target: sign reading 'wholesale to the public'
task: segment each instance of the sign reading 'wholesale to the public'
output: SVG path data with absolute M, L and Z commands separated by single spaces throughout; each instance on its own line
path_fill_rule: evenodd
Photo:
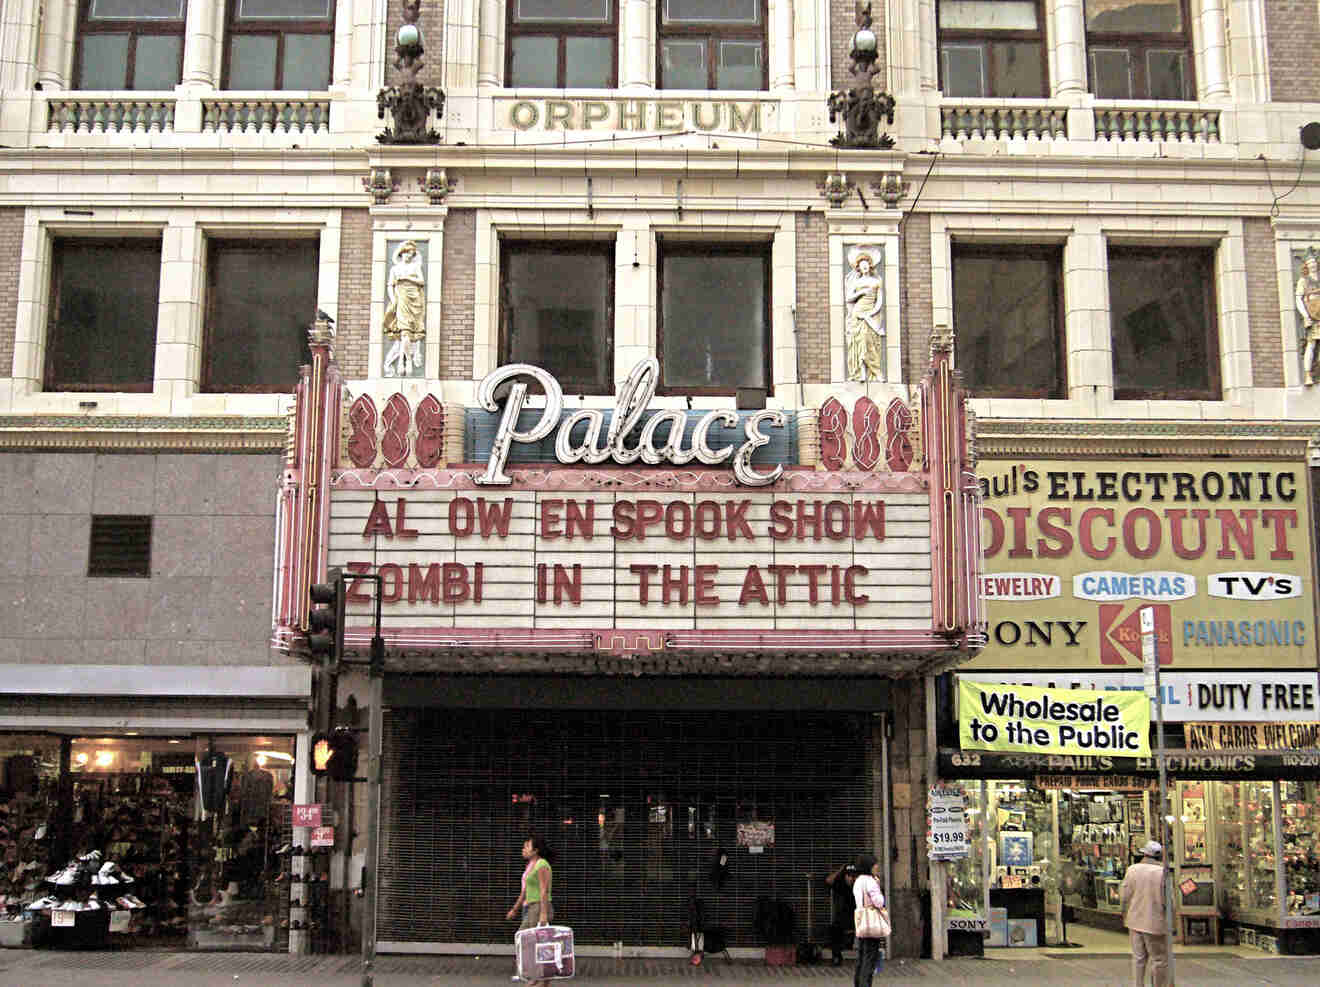
M 1136 757 L 1149 756 L 1149 703 L 1142 694 L 1085 690 L 1054 690 L 960 680 L 958 717 L 961 749 L 1062 754 L 1114 754 Z
M 1214 461 L 1208 462 L 1122 460 L 1073 463 L 1054 461 L 981 462 L 979 469 L 983 497 L 982 534 L 986 567 L 980 583 L 989 617 L 989 645 L 965 669 L 1140 670 L 1143 664 L 1139 609 L 1152 607 L 1162 666 L 1178 668 L 1305 667 L 1314 666 L 1310 518 L 1305 467 L 1265 462 Z
M 373 602 L 370 585 L 350 574 L 372 572 L 381 576 L 383 617 L 386 627 L 506 627 L 733 628 L 928 629 L 932 618 L 930 511 L 926 493 L 792 495 L 738 492 L 464 491 L 416 490 L 379 499 L 372 491 L 337 490 L 332 507 L 329 561 L 349 571 L 349 612 L 368 616 Z

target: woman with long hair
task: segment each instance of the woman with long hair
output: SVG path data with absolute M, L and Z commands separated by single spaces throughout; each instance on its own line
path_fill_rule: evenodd
M 857 861 L 857 875 L 851 880 L 856 909 L 871 908 L 879 909 L 887 921 L 888 915 L 885 905 L 885 900 L 878 881 L 880 866 L 874 855 L 864 854 Z M 853 987 L 871 987 L 873 977 L 880 959 L 881 939 L 862 936 L 860 918 L 857 922 L 857 956 Z
M 551 863 L 553 854 L 545 840 L 536 834 L 531 834 L 522 845 L 522 858 L 528 862 L 522 876 L 519 898 L 506 914 L 507 920 L 513 920 L 521 910 L 521 923 L 518 931 L 549 925 L 553 917 L 552 892 L 553 873 Z M 531 981 L 531 987 L 547 987 L 549 980 Z

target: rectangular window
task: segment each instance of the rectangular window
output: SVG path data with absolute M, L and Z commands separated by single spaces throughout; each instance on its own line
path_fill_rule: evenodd
M 1186 0 L 1085 0 L 1088 59 L 1091 91 L 1099 99 L 1190 100 L 1195 98 L 1190 21 Z
M 91 520 L 88 571 L 88 577 L 126 577 L 149 578 L 151 573 L 152 516 L 93 515 Z
M 976 245 L 954 243 L 952 251 L 953 311 L 956 365 L 971 393 L 979 397 L 1062 398 L 1067 397 L 1062 307 L 1062 249 L 1056 246 Z
M 1046 96 L 1047 65 L 1042 24 L 1044 20 L 1042 5 L 1036 0 L 940 0 L 938 11 L 941 87 L 945 96 L 959 98 L 1037 98 Z
M 616 5 L 614 0 L 508 0 L 507 86 L 512 87 L 564 88 L 612 88 L 616 85 L 617 41 Z
M 1140 247 L 1111 245 L 1108 250 L 1108 266 L 1115 395 L 1119 399 L 1186 399 L 1217 400 L 1221 398 L 1215 282 L 1214 249 L 1207 247 Z
M 770 311 L 771 283 L 769 243 L 738 246 L 661 242 L 659 258 L 658 356 L 661 367 L 661 387 L 668 393 L 731 395 L 740 387 L 771 389 Z
M 79 8 L 75 88 L 85 90 L 172 90 L 181 80 L 186 6 L 184 0 L 83 0 Z
M 659 35 L 659 84 L 661 89 L 728 90 L 763 90 L 768 88 L 766 37 L 766 0 L 658 0 Z
M 311 362 L 306 327 L 315 320 L 319 266 L 319 242 L 315 240 L 242 240 L 208 239 L 207 252 L 208 284 L 201 391 L 229 393 L 241 392 L 274 393 L 293 392 L 300 366 Z
M 613 394 L 614 243 L 503 241 L 501 247 L 500 347 L 502 363 L 531 363 L 555 375 L 567 394 Z
M 161 271 L 161 244 L 158 238 L 138 238 L 109 241 L 58 237 L 52 244 L 52 272 L 43 388 L 49 391 L 151 392 L 153 388 L 157 317 Z
M 334 0 L 229 0 L 229 23 L 226 39 L 225 88 L 231 90 L 288 90 L 322 92 L 329 89 L 334 25 Z

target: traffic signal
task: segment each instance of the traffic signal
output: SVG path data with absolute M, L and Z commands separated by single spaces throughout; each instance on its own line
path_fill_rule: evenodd
M 358 751 L 358 740 L 356 731 L 352 728 L 340 726 L 329 732 L 319 732 L 312 738 L 312 770 L 315 775 L 327 776 L 336 781 L 352 781 L 356 775 Z
M 309 592 L 311 606 L 308 617 L 307 645 L 312 656 L 336 665 L 343 656 L 345 623 L 346 582 L 340 569 L 334 568 L 327 572 L 328 582 L 313 585 Z

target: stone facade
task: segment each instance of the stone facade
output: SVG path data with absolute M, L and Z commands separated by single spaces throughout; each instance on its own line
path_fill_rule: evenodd
M 1272 0 L 1264 5 L 1268 45 L 1270 96 L 1272 100 L 1282 102 L 1315 102 L 1320 94 L 1320 69 L 1316 62 L 1315 53 L 1320 45 L 1320 12 L 1315 5 L 1304 0 Z

